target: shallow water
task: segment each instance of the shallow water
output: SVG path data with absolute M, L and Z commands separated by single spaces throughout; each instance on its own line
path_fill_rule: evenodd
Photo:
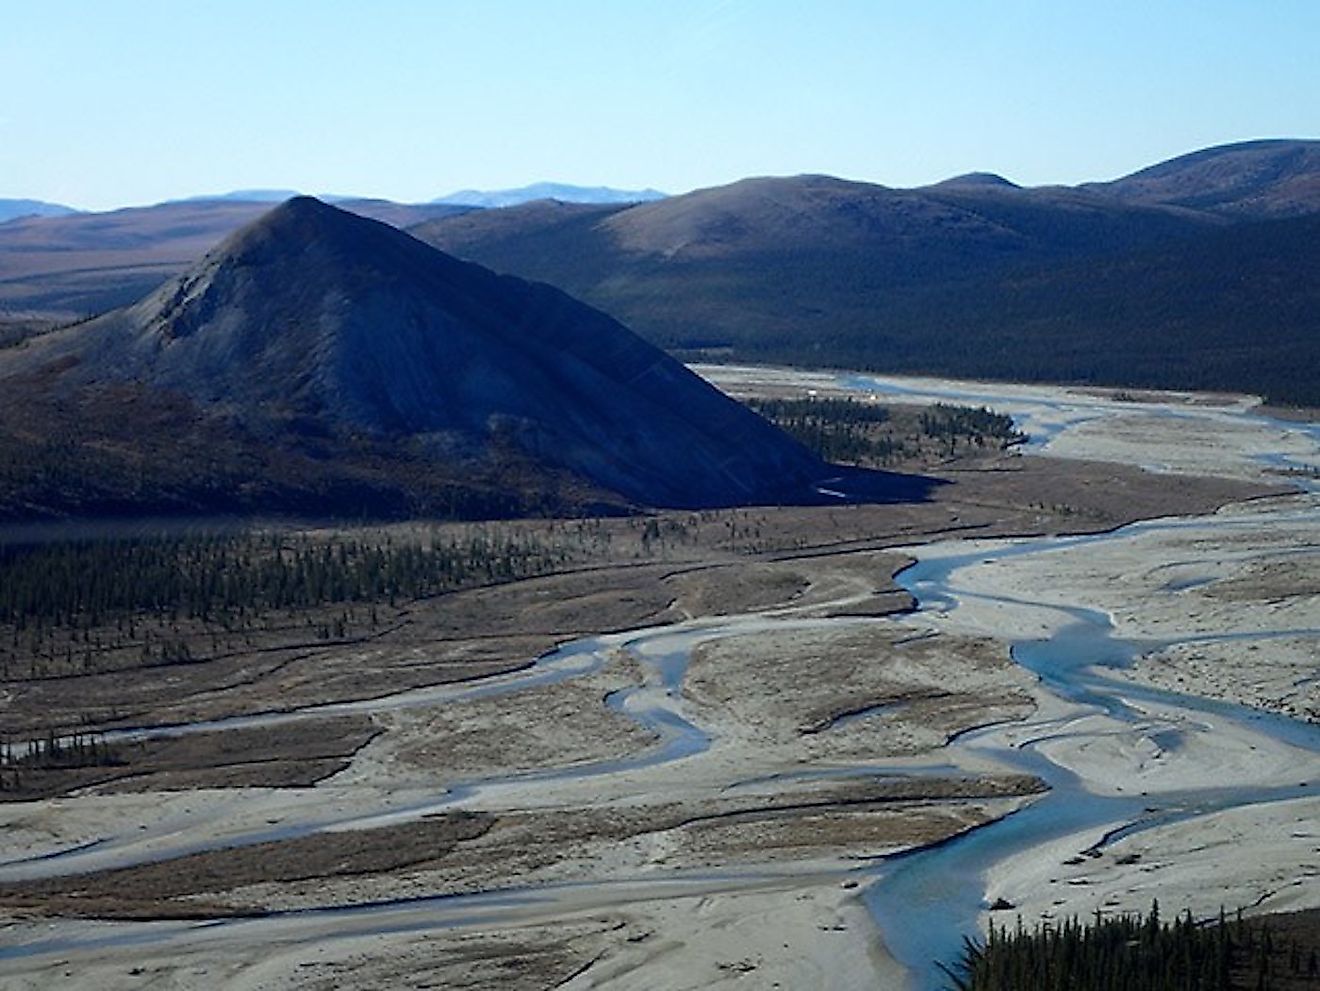
M 1246 787 L 1193 790 L 1149 796 L 1095 794 L 1077 774 L 1052 762 L 1038 747 L 1068 737 L 1077 712 L 1055 725 L 1043 724 L 1030 732 L 1027 742 L 1011 748 L 994 742 L 997 727 L 979 730 L 954 741 L 953 748 L 973 748 L 1014 770 L 1037 775 L 1048 784 L 1051 792 L 1030 807 L 937 847 L 895 857 L 865 895 L 891 952 L 914 973 L 913 987 L 926 991 L 947 986 L 938 962 L 953 963 L 966 936 L 979 936 L 987 872 L 996 864 L 1055 838 L 1083 831 L 1108 835 L 1104 843 L 1167 823 L 1232 808 L 1315 794 L 1309 784 L 1271 788 Z M 1224 702 L 1212 701 L 1105 678 L 1103 668 L 1124 666 L 1153 644 L 1117 638 L 1106 614 L 1083 606 L 1062 607 L 1033 603 L 1063 613 L 1070 621 L 1048 639 L 1018 641 L 1012 648 L 1013 659 L 1039 676 L 1043 686 L 1060 698 L 1123 723 L 1167 751 L 1188 745 L 1185 726 L 1135 709 L 1133 703 L 1154 703 L 1174 708 L 1184 721 L 1208 716 L 1219 722 L 1231 721 L 1299 750 L 1299 772 L 1320 755 L 1320 727 Z M 1130 539 L 1142 525 L 1095 537 L 1005 543 L 1001 549 L 920 562 L 899 576 L 899 581 L 918 601 L 920 610 L 951 611 L 968 595 L 957 586 L 958 569 L 1001 558 L 1054 552 L 1060 547 Z
M 1021 811 L 941 845 L 893 858 L 864 896 L 893 955 L 911 970 L 913 990 L 928 991 L 949 986 L 940 965 L 956 961 L 966 937 L 980 937 L 986 914 L 986 877 L 993 866 L 1055 838 L 1078 833 L 1095 835 L 1102 846 L 1144 830 L 1229 809 L 1314 795 L 1312 780 L 1320 770 L 1320 727 L 1226 702 L 1212 701 L 1106 677 L 1105 668 L 1123 668 L 1145 653 L 1179 643 L 1300 636 L 1320 638 L 1320 628 L 1261 632 L 1224 631 L 1145 641 L 1118 637 L 1108 615 L 1084 601 L 1064 604 L 997 597 L 959 587 L 959 570 L 988 562 L 1056 553 L 1084 553 L 1089 546 L 1132 539 L 1152 532 L 1194 527 L 1239 536 L 1279 522 L 1314 522 L 1320 514 L 1315 484 L 1298 485 L 1311 495 L 1300 503 L 1238 517 L 1149 521 L 1095 536 L 1006 541 L 965 554 L 921 547 L 911 552 L 920 560 L 898 578 L 915 598 L 920 612 L 949 613 L 973 597 L 1053 612 L 1061 622 L 1047 639 L 1014 639 L 1010 629 L 1002 632 L 1012 642 L 1012 658 L 1039 677 L 1042 687 L 1074 706 L 1067 719 L 1033 728 L 1024 741 L 1010 747 L 993 726 L 964 736 L 951 745 L 991 755 L 1005 767 L 1039 776 L 1051 787 L 1048 795 Z M 1196 745 L 1195 733 L 1212 733 L 1211 724 L 1233 723 L 1297 751 L 1298 783 L 1269 789 L 1238 781 L 1235 786 L 1160 793 L 1154 796 L 1096 793 L 1080 776 L 1050 760 L 1038 745 L 1068 738 L 1078 711 L 1103 714 L 1166 752 Z M 1225 418 L 1251 423 L 1288 444 L 1312 445 L 1310 454 L 1259 451 L 1246 455 L 1255 463 L 1269 468 L 1312 466 L 1320 453 L 1320 425 L 1288 423 L 1238 412 L 1141 408 L 1142 415 Z M 1032 431 L 1037 451 L 1068 428 L 1096 417 L 1075 404 L 1042 402 L 1033 397 L 1006 401 L 1002 395 L 949 389 L 937 397 L 952 402 L 981 402 L 1028 413 L 1018 424 Z M 1162 592 L 1173 596 L 1209 581 L 1200 576 L 1167 585 Z M 861 377 L 841 380 L 849 388 L 884 391 L 885 383 Z M 1152 717 L 1147 705 L 1169 714 Z

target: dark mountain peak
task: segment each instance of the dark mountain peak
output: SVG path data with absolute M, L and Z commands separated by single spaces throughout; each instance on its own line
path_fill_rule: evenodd
M 328 204 L 311 196 L 298 196 L 285 201 L 229 236 L 184 274 L 168 282 L 133 308 L 145 325 L 168 340 L 184 337 L 204 326 L 213 327 L 213 338 L 222 334 L 248 338 L 276 329 L 285 340 L 300 340 L 300 346 L 314 347 L 336 322 L 328 317 L 328 308 L 354 308 L 396 291 L 400 298 L 421 295 L 455 301 L 476 283 L 488 288 L 495 275 L 444 254 L 389 225 Z
M 454 259 L 389 226 L 344 212 L 310 197 L 295 197 L 238 231 L 183 275 L 133 306 L 0 353 L 0 377 L 39 373 L 67 392 L 125 384 L 184 399 L 240 425 L 251 437 L 288 438 L 310 431 L 348 445 L 363 437 L 418 456 L 490 473 L 513 458 L 528 471 L 568 472 L 592 485 L 649 505 L 708 506 L 806 499 L 823 466 L 799 445 L 604 314 L 548 286 L 530 283 Z
M 412 240 L 384 224 L 351 214 L 309 196 L 297 196 L 285 201 L 229 236 L 185 273 L 167 283 L 134 307 L 144 330 L 168 342 L 188 337 L 202 328 L 211 328 L 211 340 L 224 336 L 250 338 L 276 326 L 287 339 L 305 335 L 316 313 L 311 304 L 336 288 L 344 292 L 381 277 L 382 269 L 399 263 L 400 243 Z M 223 319 L 234 314 L 241 307 L 241 318 Z M 426 249 L 416 241 L 414 252 Z
M 340 207 L 311 196 L 295 196 L 270 209 L 219 242 L 190 273 L 195 276 L 226 266 L 259 269 L 268 273 L 296 264 L 301 278 L 360 280 L 403 268 L 416 275 L 427 269 L 432 277 L 448 262 L 461 264 L 446 258 L 385 221 L 361 213 L 371 203 L 347 203 Z M 387 216 L 398 212 L 396 204 L 387 204 L 377 211 Z
M 388 226 L 332 206 L 312 196 L 301 195 L 292 197 L 277 205 L 221 243 L 212 254 L 238 259 L 252 253 L 270 250 L 285 251 L 291 248 L 296 251 L 333 246 L 344 248 L 356 246 L 357 253 L 370 254 L 372 242 L 387 238 L 390 231 Z
M 312 195 L 294 195 L 286 199 L 266 214 L 257 224 L 277 225 L 289 218 L 332 217 L 342 212 Z

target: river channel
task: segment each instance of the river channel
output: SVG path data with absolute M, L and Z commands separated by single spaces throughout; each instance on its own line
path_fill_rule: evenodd
M 1320 795 L 1320 726 L 1236 704 L 1151 686 L 1123 675 L 1136 658 L 1181 645 L 1285 638 L 1320 644 L 1320 618 L 1311 611 L 1282 624 L 1249 626 L 1179 619 L 1178 604 L 1215 580 L 1229 559 L 1238 568 L 1278 554 L 1319 555 L 1320 545 L 1304 540 L 1283 550 L 1255 533 L 1320 533 L 1320 496 L 1312 485 L 1294 498 L 1204 518 L 1148 521 L 1100 535 L 924 545 L 905 549 L 917 562 L 898 577 L 919 604 L 916 613 L 896 621 L 922 628 L 994 635 L 1010 644 L 1013 658 L 1038 678 L 1038 712 L 1025 721 L 968 730 L 949 744 L 949 761 L 1030 773 L 1046 781 L 1050 791 L 1018 812 L 933 847 L 883 858 L 853 871 L 888 950 L 909 971 L 911 991 L 934 991 L 947 983 L 938 965 L 955 960 L 965 937 L 983 933 L 996 872 L 1062 840 L 1095 855 L 1132 836 L 1237 810 Z M 122 731 L 126 739 L 255 725 L 348 712 L 435 705 L 491 694 L 510 693 L 597 671 L 611 650 L 627 650 L 649 671 L 645 684 L 610 695 L 606 703 L 655 732 L 661 743 L 641 756 L 464 783 L 429 802 L 344 818 L 309 817 L 276 830 L 226 839 L 229 845 L 394 822 L 469 803 L 484 792 L 618 774 L 689 758 L 712 744 L 683 703 L 683 678 L 692 649 L 701 642 L 774 630 L 893 620 L 809 619 L 790 610 L 611 634 L 564 646 L 522 672 L 475 684 L 402 693 L 389 699 L 195 725 Z M 549 887 L 285 913 L 263 919 L 220 922 L 203 929 L 174 922 L 82 929 L 0 946 L 0 975 L 5 960 L 144 944 L 253 939 L 314 929 L 317 937 L 488 924 L 540 904 L 551 918 L 560 896 L 571 892 L 576 910 L 583 908 L 583 885 Z M 1069 434 L 1115 416 L 1248 427 L 1258 442 L 1224 452 L 1238 476 L 1258 474 L 1262 467 L 1313 468 L 1320 463 L 1320 427 L 1261 418 L 1243 407 L 1129 409 L 1104 398 L 1043 398 L 1034 390 L 921 388 L 862 376 L 835 378 L 838 388 L 1006 407 L 1035 436 L 1032 457 L 1067 449 Z M 1142 602 L 1117 610 L 1111 585 L 1054 582 L 1061 562 L 1092 561 L 1147 542 L 1194 537 L 1177 561 L 1176 578 L 1143 593 L 1161 621 L 1142 625 Z M 0 864 L 0 882 L 122 866 L 205 849 L 182 835 L 152 846 L 110 839 L 50 856 Z M 777 871 L 715 870 L 592 882 L 589 899 L 604 907 L 653 898 L 662 890 L 719 891 L 775 883 Z M 1155 456 L 1161 467 L 1178 469 L 1177 449 Z M 876 774 L 877 767 L 861 766 L 837 773 Z M 1008 569 L 1009 581 L 995 580 L 996 569 Z
M 1320 770 L 1320 726 L 1260 712 L 1243 706 L 1174 693 L 1111 678 L 1107 669 L 1121 669 L 1148 651 L 1173 644 L 1121 638 L 1106 614 L 1080 603 L 1069 606 L 990 596 L 1011 615 L 1014 607 L 1058 612 L 1058 630 L 1047 638 L 1018 640 L 1012 646 L 1012 658 L 1039 677 L 1042 688 L 1060 702 L 1053 710 L 1012 728 L 993 726 L 969 732 L 953 742 L 952 748 L 977 751 L 1001 764 L 1044 779 L 1051 791 L 1026 809 L 939 846 L 893 857 L 865 896 L 891 952 L 914 973 L 914 989 L 938 989 L 947 983 L 936 963 L 956 960 L 965 936 L 978 936 L 987 907 L 986 878 L 996 865 L 1064 836 L 1085 837 L 1077 845 L 1097 855 L 1109 844 L 1138 832 L 1231 809 L 1316 795 L 1313 779 Z M 1162 755 L 1192 752 L 1209 738 L 1233 732 L 1238 738 L 1262 738 L 1294 754 L 1296 780 L 1259 785 L 1251 772 L 1235 777 L 1233 769 L 1221 769 L 1220 785 L 1182 788 L 1175 783 L 1159 782 L 1158 788 L 1124 792 L 1091 785 L 1085 764 L 1074 768 L 1050 758 L 1067 741 L 1085 742 L 1099 736 L 1124 736 L 1151 744 Z M 1100 544 L 1119 542 L 1182 523 L 1151 523 L 1092 537 L 1003 542 L 999 547 L 924 559 L 900 575 L 900 583 L 918 599 L 921 611 L 948 617 L 970 598 L 987 596 L 959 585 L 960 570 L 1012 558 L 1086 552 Z M 1286 635 L 1320 638 L 1320 628 L 1286 631 Z M 997 924 L 1014 921 L 1012 911 Z

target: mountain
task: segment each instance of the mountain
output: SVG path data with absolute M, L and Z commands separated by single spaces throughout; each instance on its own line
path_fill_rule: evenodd
M 808 174 L 789 178 L 756 178 L 630 208 L 603 220 L 600 227 L 626 252 L 671 260 L 702 257 L 763 257 L 776 252 L 800 255 L 804 250 L 861 252 L 864 265 L 878 263 L 900 271 L 996 263 L 1006 257 L 1058 256 L 1146 242 L 1186 230 L 1186 221 L 1163 210 L 1118 205 L 1099 197 L 1064 189 L 1024 190 L 1006 183 L 956 184 L 905 190 Z
M 1166 208 L 1127 205 L 1099 195 L 1067 188 L 1031 190 L 1000 183 L 971 183 L 903 190 L 821 176 L 753 179 L 625 208 L 551 209 L 536 204 L 429 222 L 410 229 L 422 240 L 488 267 L 553 284 L 616 316 L 649 340 L 674 351 L 833 364 L 846 336 L 850 361 L 867 350 L 862 343 L 879 316 L 908 298 L 940 293 L 941 287 L 1017 267 L 1061 265 L 1072 259 L 1145 248 L 1218 227 L 1223 221 Z M 868 364 L 883 364 L 887 344 L 868 353 Z
M 1278 296 L 1281 283 L 1300 301 L 1315 297 L 1316 250 L 1297 234 L 1320 209 L 1314 189 L 1317 142 L 1254 142 L 1194 153 L 1112 183 L 1073 187 L 1022 188 L 994 175 L 973 173 L 924 188 L 904 190 L 819 176 L 751 179 L 650 203 L 586 212 L 518 206 L 487 216 L 441 219 L 411 229 L 425 241 L 492 268 L 555 284 L 620 318 L 647 339 L 680 355 L 716 359 L 864 367 L 878 370 L 1083 382 L 1256 390 L 1281 401 L 1320 404 L 1320 380 L 1312 383 L 1274 355 L 1309 355 L 1320 338 L 1320 317 Z M 1113 349 L 1118 312 L 1131 322 L 1119 337 L 1145 336 L 1134 349 Z M 1129 273 L 1119 282 L 1091 283 L 1089 272 Z M 1205 280 L 1194 266 L 1211 263 L 1219 279 Z
M 1150 167 L 1109 183 L 1091 183 L 1083 188 L 1130 203 L 1176 206 L 1245 219 L 1272 219 L 1320 212 L 1320 140 L 1261 140 L 1214 147 L 1193 152 Z
M 461 205 L 488 208 L 508 207 L 538 200 L 555 200 L 566 203 L 635 203 L 662 199 L 667 195 L 655 189 L 633 191 L 602 187 L 585 187 L 549 182 L 540 182 L 515 189 L 488 191 L 465 189 L 431 201 L 440 204 Z
M 424 223 L 411 229 L 420 239 L 490 267 L 555 284 L 609 311 L 663 346 L 685 347 L 685 337 L 720 339 L 755 326 L 759 333 L 812 333 L 811 312 L 830 320 L 839 307 L 868 311 L 883 301 L 877 296 L 905 286 L 949 281 L 1011 264 L 1040 263 L 1153 244 L 1212 226 L 1219 221 L 1160 208 L 1125 205 L 1096 195 L 1069 189 L 1025 190 L 1006 184 L 970 184 L 903 190 L 821 176 L 758 178 L 628 207 L 570 207 L 533 204 Z
M 69 410 L 95 435 L 81 437 L 62 457 L 84 469 L 124 454 L 151 497 L 205 505 L 236 498 L 269 508 L 455 510 L 487 513 L 564 508 L 564 492 L 599 502 L 694 507 L 809 499 L 826 467 L 783 434 L 605 315 L 550 287 L 496 274 L 446 255 L 382 223 L 302 197 L 284 203 L 231 237 L 191 269 L 134 305 L 0 351 L 0 393 L 10 401 L 2 421 L 14 434 L 34 435 L 33 409 Z M 192 461 L 200 476 L 182 489 L 175 473 L 179 459 Z M 141 436 L 149 446 L 164 443 L 167 457 L 144 456 L 128 439 Z M 115 477 L 104 485 L 116 499 L 128 499 Z M 67 443 L 71 422 L 47 424 Z M 108 417 L 120 433 L 104 437 Z M 86 505 L 108 497 L 84 492 Z
M 0 311 L 46 314 L 54 320 L 66 320 L 129 304 L 190 265 L 225 237 L 272 208 L 268 201 L 221 198 L 180 201 L 108 212 L 19 219 L 0 226 Z M 340 207 L 403 227 L 429 219 L 466 212 L 468 208 L 427 204 L 413 205 L 362 199 L 341 202 Z
M 26 199 L 6 199 L 0 198 L 0 224 L 22 217 L 41 217 L 58 216 L 77 213 L 75 209 L 63 205 L 36 200 Z

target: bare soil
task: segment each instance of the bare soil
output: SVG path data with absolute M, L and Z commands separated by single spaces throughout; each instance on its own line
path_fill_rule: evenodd
M 10 908 L 40 907 L 42 911 L 68 915 L 89 915 L 101 918 L 188 918 L 251 913 L 251 909 L 240 909 L 195 898 L 244 884 L 282 882 L 366 873 L 381 873 L 444 859 L 462 844 L 486 833 L 494 823 L 492 817 L 461 812 L 438 815 L 401 826 L 320 834 L 206 852 L 160 862 L 87 876 L 8 886 L 0 896 Z

